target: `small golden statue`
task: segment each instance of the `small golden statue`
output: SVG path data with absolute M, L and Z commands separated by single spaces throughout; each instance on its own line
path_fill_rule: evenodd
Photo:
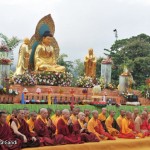
M 20 47 L 19 52 L 18 64 L 17 62 L 16 73 L 15 71 L 14 75 L 21 75 L 25 73 L 25 71 L 29 70 L 28 69 L 29 61 L 30 54 L 29 45 L 30 41 L 27 37 L 26 39 L 25 37 L 24 42 Z
M 34 70 L 37 71 L 48 71 L 61 72 L 65 72 L 65 67 L 63 66 L 57 65 L 55 56 L 54 49 L 51 45 L 51 38 L 53 37 L 51 33 L 49 31 L 45 31 L 45 32 L 42 37 L 42 43 L 37 46 L 35 51 L 34 60 Z
M 93 49 L 91 49 L 93 48 L 89 49 L 89 53 L 88 54 L 85 58 L 84 62 L 85 68 L 85 75 L 93 78 L 96 76 L 96 58 L 94 54 L 93 53 Z

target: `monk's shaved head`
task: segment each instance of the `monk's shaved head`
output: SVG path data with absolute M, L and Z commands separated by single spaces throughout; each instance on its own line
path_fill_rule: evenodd
M 144 110 L 141 114 L 141 116 L 144 120 L 145 119 L 148 117 L 148 113 L 145 111 Z
M 37 117 L 37 113 L 36 112 L 32 112 L 31 111 L 30 116 L 33 121 L 35 121 Z
M 6 112 L 2 111 L 0 113 L 0 124 L 5 124 L 6 122 L 7 115 Z
M 79 112 L 78 117 L 81 121 L 84 121 L 85 119 L 85 114 L 83 112 Z
M 105 115 L 106 115 L 107 111 L 107 108 L 102 108 L 102 114 Z
M 94 119 L 98 119 L 98 111 L 97 110 L 93 110 L 92 113 Z
M 120 110 L 120 114 L 123 118 L 124 117 L 126 113 L 127 112 L 123 109 Z
M 126 112 L 126 117 L 127 119 L 131 119 L 132 117 L 132 113 L 129 111 Z
M 38 114 L 34 111 L 30 113 L 31 116 L 36 115 Z
M 63 111 L 62 109 L 62 114 L 64 115 L 66 113 L 70 113 L 68 109 L 64 109 Z
M 86 115 L 82 112 L 79 112 L 78 116 L 82 115 Z
M 41 108 L 40 110 L 40 114 L 43 119 L 46 119 L 48 116 L 48 110 L 45 108 Z
M 143 110 L 147 112 L 148 114 L 148 108 L 146 107 L 145 106 Z
M 63 111 L 62 109 L 62 114 L 64 118 L 64 119 L 68 120 L 70 116 L 70 111 L 68 109 L 64 109 Z
M 47 112 L 49 111 L 45 108 L 41 108 L 40 111 L 40 113 Z

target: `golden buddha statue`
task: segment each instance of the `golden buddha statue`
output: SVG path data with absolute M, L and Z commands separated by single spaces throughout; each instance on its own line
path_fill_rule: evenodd
M 93 78 L 96 76 L 96 61 L 97 63 L 95 55 L 93 53 L 93 49 L 89 49 L 89 53 L 88 54 L 85 58 L 84 62 L 85 68 L 85 75 Z
M 18 64 L 17 62 L 16 73 L 15 71 L 14 75 L 20 75 L 24 74 L 27 69 L 28 71 L 29 60 L 30 54 L 29 45 L 30 41 L 27 37 L 26 39 L 25 37 L 24 42 L 20 47 L 19 52 Z
M 48 71 L 61 72 L 65 72 L 65 67 L 63 66 L 57 65 L 56 59 L 55 57 L 54 48 L 50 45 L 51 43 L 51 39 L 52 35 L 49 31 L 45 31 L 42 37 L 42 43 L 37 46 L 35 51 L 34 58 L 34 70 L 38 72 L 39 71 Z

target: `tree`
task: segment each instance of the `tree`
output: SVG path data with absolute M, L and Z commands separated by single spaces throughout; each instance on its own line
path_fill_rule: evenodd
M 9 38 L 5 35 L 1 33 L 0 32 L 0 37 L 2 40 L 2 44 L 6 45 L 8 48 L 12 50 L 13 49 L 18 46 L 18 44 L 22 41 L 16 37 L 13 36 L 12 38 Z
M 150 36 L 143 34 L 139 34 L 141 35 L 130 37 L 132 38 L 126 39 L 118 40 L 111 46 L 110 50 L 105 50 L 107 53 L 104 54 L 111 56 L 113 60 L 114 64 L 112 72 L 112 79 L 117 82 L 118 80 L 119 82 L 119 76 L 122 72 L 123 70 L 123 66 L 126 65 L 131 72 L 135 81 L 136 85 L 136 89 L 137 88 L 142 84 L 145 84 L 145 80 L 149 75 L 150 77 Z
M 75 73 L 73 73 L 75 77 L 82 76 L 84 76 L 84 71 L 85 73 L 84 69 L 85 71 L 84 66 L 84 62 L 79 59 L 76 59 L 74 62 L 74 71 L 73 72 Z
M 73 62 L 71 61 L 65 61 L 65 58 L 68 58 L 68 55 L 66 54 L 61 54 L 58 59 L 57 62 L 58 64 L 65 67 L 67 72 L 72 72 L 73 66 Z

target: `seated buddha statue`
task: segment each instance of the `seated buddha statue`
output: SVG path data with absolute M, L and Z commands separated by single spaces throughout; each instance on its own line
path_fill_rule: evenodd
M 54 48 L 50 45 L 51 43 L 51 38 L 52 36 L 49 31 L 48 31 L 44 32 L 44 33 L 42 37 L 42 41 L 41 44 L 38 45 L 35 51 L 34 59 L 35 71 L 43 71 L 60 72 L 65 72 L 65 67 L 63 66 L 57 65 L 55 55 Z
M 88 55 L 86 56 L 84 61 L 85 69 L 85 74 L 86 76 L 94 78 L 96 75 L 96 58 L 93 53 L 93 49 L 89 49 Z

